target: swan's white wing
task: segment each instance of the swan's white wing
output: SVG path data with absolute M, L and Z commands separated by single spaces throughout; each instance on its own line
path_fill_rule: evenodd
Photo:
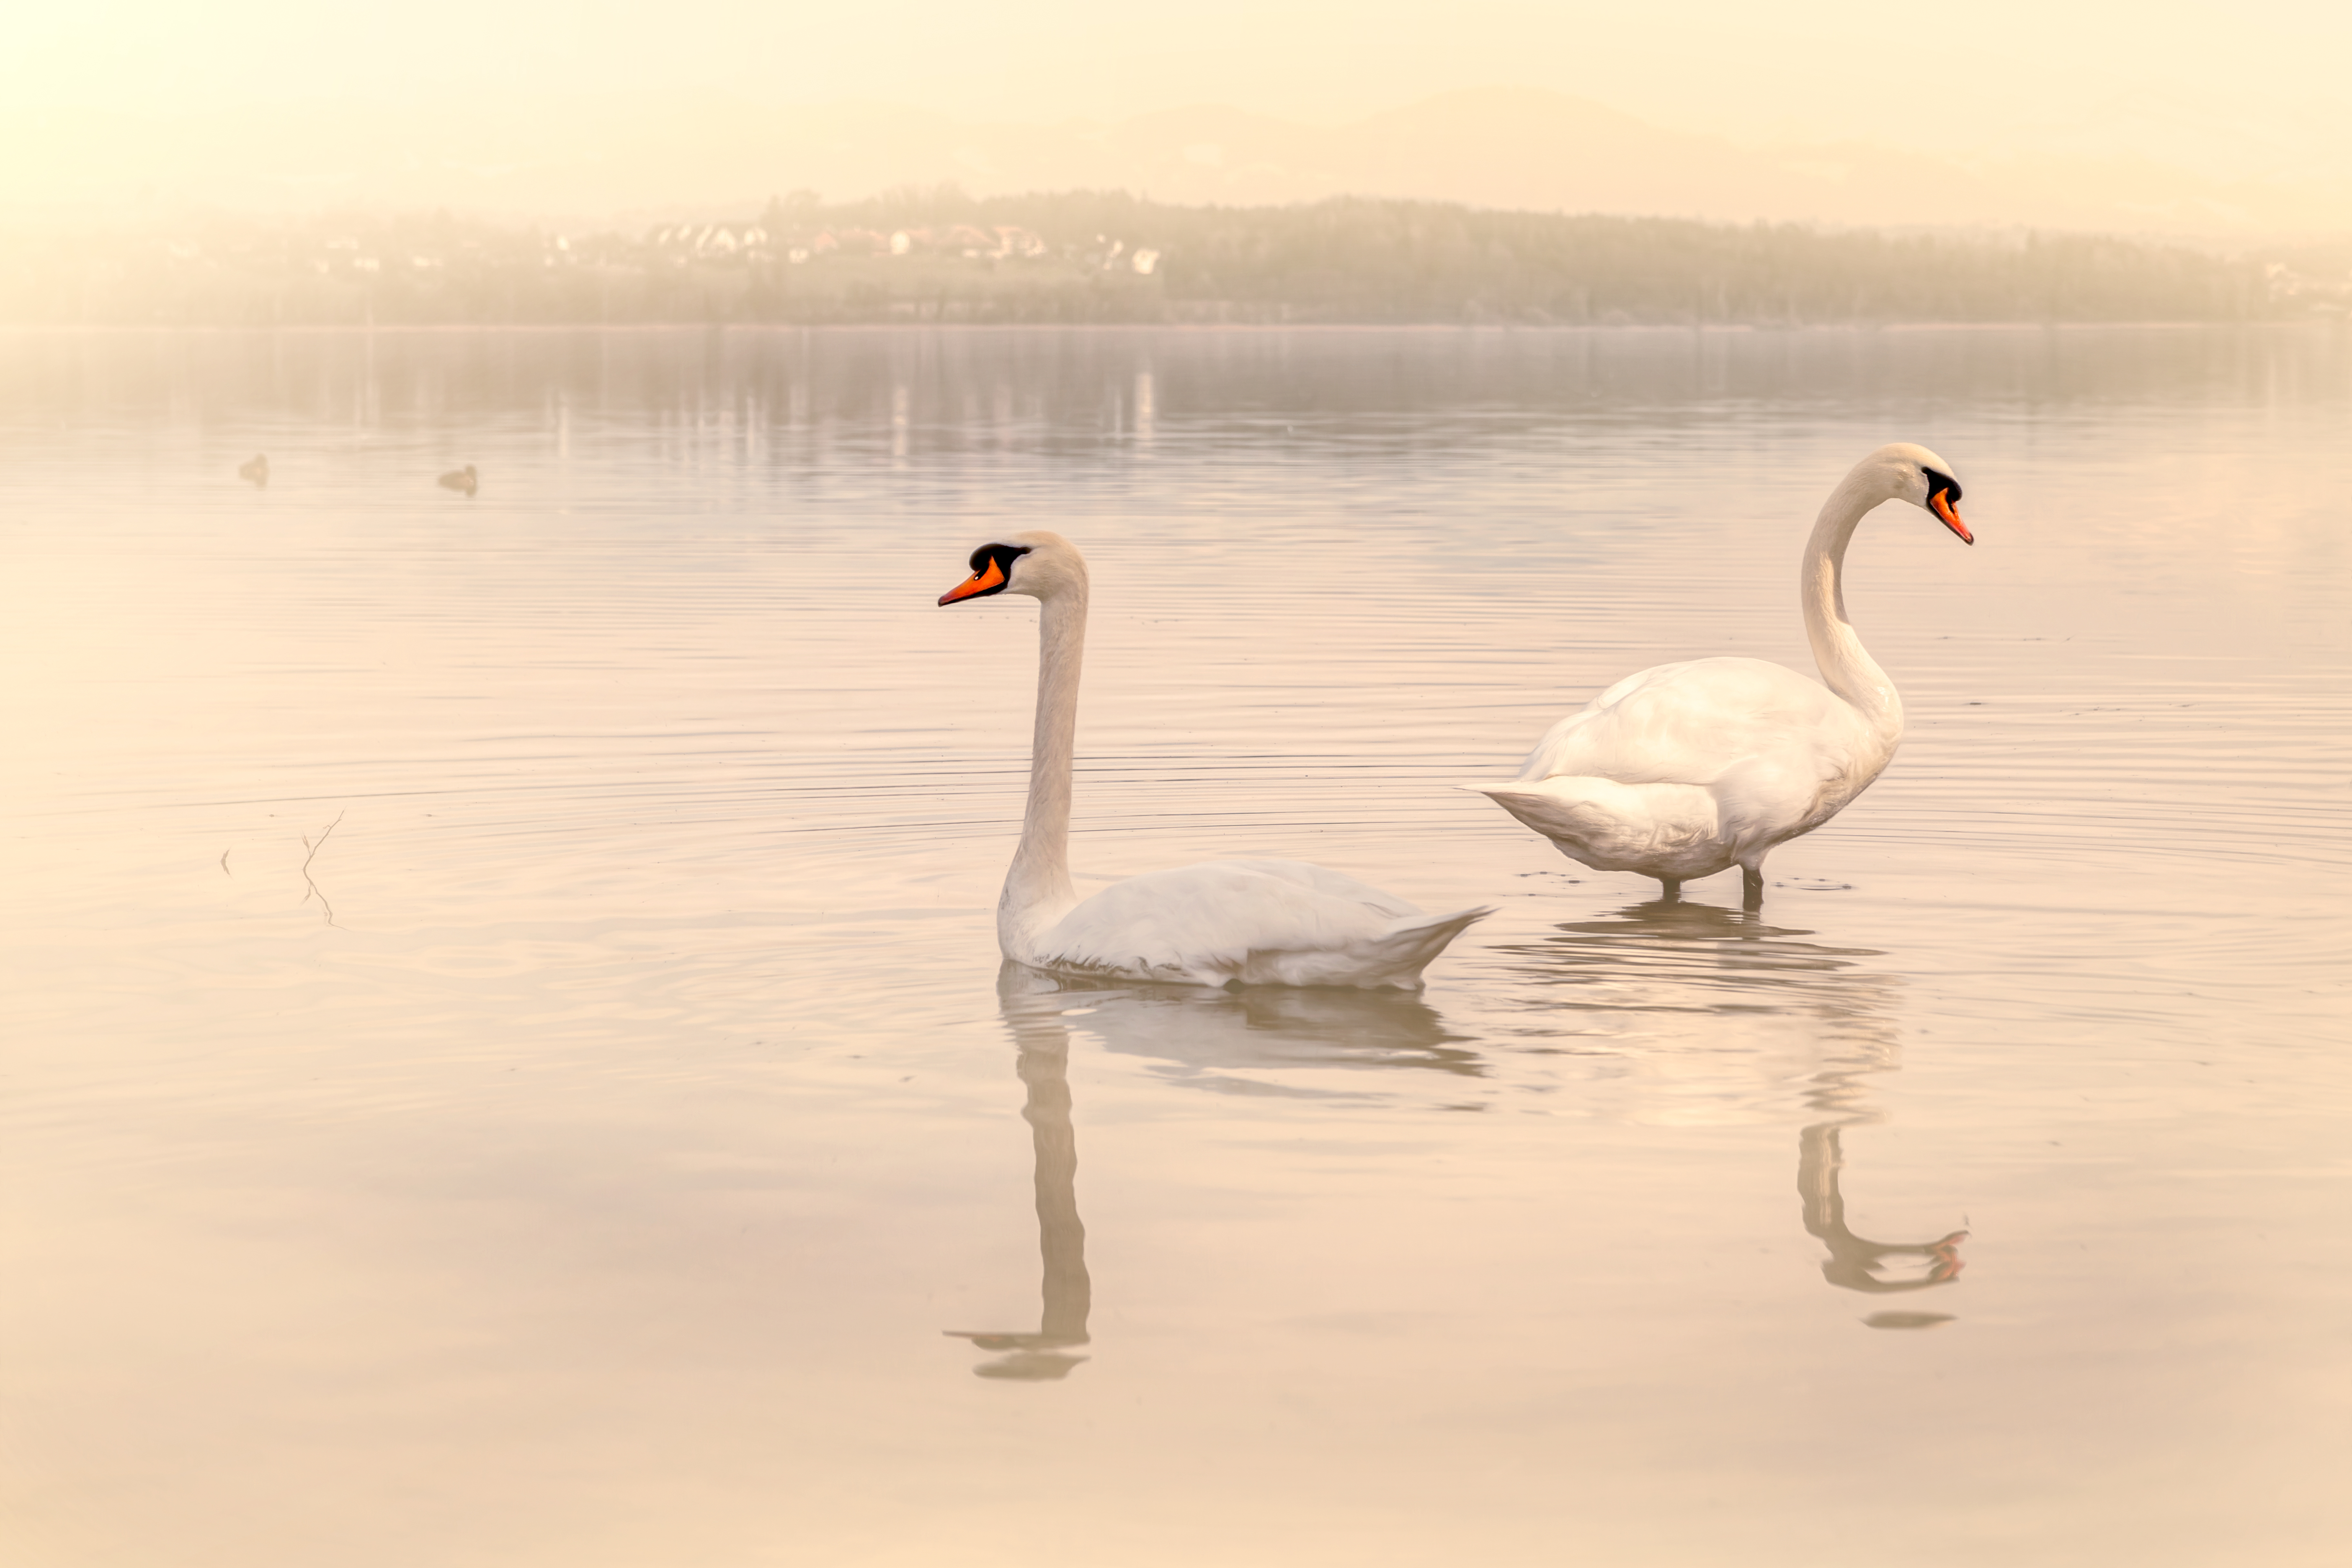
M 1024 961 L 1045 969 L 1203 984 L 1413 984 L 1422 967 L 1486 909 L 1429 918 L 1405 901 L 1321 867 L 1289 861 L 1216 861 L 1139 875 L 1115 884 L 1080 903 L 1045 932 Z
M 1851 710 L 1829 689 L 1787 668 L 1759 659 L 1719 658 L 1659 666 L 1628 677 L 1551 728 L 1529 755 L 1519 778 L 1592 777 L 1630 784 L 1710 784 L 1728 770 L 1764 753 L 1785 752 L 1794 739 L 1804 742 L 1851 727 Z
M 1422 909 L 1407 900 L 1318 864 L 1284 860 L 1253 859 L 1204 863 L 1237 867 L 1293 884 L 1320 896 L 1360 906 L 1386 921 L 1422 913 Z

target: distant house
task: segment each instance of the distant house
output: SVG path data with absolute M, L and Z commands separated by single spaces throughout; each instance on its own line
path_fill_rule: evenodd
M 994 230 L 997 241 L 996 247 L 992 254 L 1000 258 L 1013 257 L 1034 258 L 1046 255 L 1047 247 L 1043 239 L 1032 231 L 1020 226 L 997 226 Z

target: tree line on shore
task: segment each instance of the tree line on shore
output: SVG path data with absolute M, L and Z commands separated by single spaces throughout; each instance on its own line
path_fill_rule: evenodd
M 443 214 L 259 219 L 216 214 L 155 231 L 0 240 L 0 321 L 50 324 L 248 326 L 950 322 L 1252 322 L 1560 325 L 2100 321 L 2245 321 L 2341 315 L 2352 299 L 2340 247 L 2232 258 L 2147 240 L 2065 233 L 1911 233 L 1484 210 L 1441 203 L 1346 197 L 1286 207 L 1176 206 L 1113 192 L 971 197 L 949 186 L 828 205 L 805 194 L 770 201 L 760 214 L 650 225 L 633 234 L 499 224 Z

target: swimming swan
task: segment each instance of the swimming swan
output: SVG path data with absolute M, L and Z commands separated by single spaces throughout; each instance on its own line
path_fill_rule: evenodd
M 999 900 L 997 924 L 1002 952 L 1017 963 L 1043 971 L 1214 985 L 1262 984 L 1413 987 L 1422 971 L 1461 931 L 1493 910 L 1484 906 L 1431 917 L 1406 901 L 1315 865 L 1279 860 L 1224 860 L 1138 875 L 1080 900 L 1066 866 L 1077 698 L 1088 597 L 1088 573 L 1079 550 L 1057 533 L 1041 531 L 1012 534 L 972 552 L 971 577 L 940 597 L 941 605 L 1011 592 L 1040 600 L 1040 665 L 1031 776 L 1023 835 Z
M 1807 544 L 1801 574 L 1801 598 L 1808 636 L 1825 686 L 1777 664 L 1743 658 L 1713 658 L 1654 667 L 1619 681 L 1545 734 L 1510 784 L 1463 786 L 1486 795 L 1570 857 L 1592 868 L 1654 876 L 1672 898 L 1682 881 L 1741 866 L 1746 904 L 1761 903 L 1763 858 L 1774 847 L 1826 823 L 1879 776 L 1898 746 L 1905 724 L 1901 701 L 1889 679 L 1866 653 L 1846 617 L 1841 579 L 1847 543 L 1864 515 L 1886 500 L 1902 500 L 1929 510 L 1966 543 L 1974 540 L 1955 508 L 1962 490 L 1945 461 L 1921 446 L 1895 443 L 1873 451 L 1848 473 L 1825 501 Z

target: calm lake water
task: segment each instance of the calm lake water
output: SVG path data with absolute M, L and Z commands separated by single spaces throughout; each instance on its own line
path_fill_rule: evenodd
M 0 646 L 5 646 L 6 1040 L 0 1153 L 0 1531 L 25 1568 L 1099 1564 L 2336 1564 L 2352 1550 L 2352 1286 L 2347 934 L 2352 928 L 2352 344 L 2339 330 L 1877 332 L 830 332 L 0 337 Z M 1976 549 L 1899 505 L 1866 522 L 1848 564 L 1852 616 L 1910 709 L 1905 749 L 1844 816 L 1773 856 L 1761 915 L 1742 916 L 1736 872 L 1655 903 L 1655 883 L 1578 868 L 1458 783 L 1506 776 L 1552 720 L 1646 664 L 1733 652 L 1811 667 L 1794 594 L 1798 549 L 1822 495 L 1856 458 L 1894 438 L 1927 443 L 1958 468 Z M 1076 539 L 1095 569 L 1074 859 L 1100 879 L 1224 854 L 1309 858 L 1436 909 L 1496 902 L 1415 995 L 1060 988 L 1000 974 L 990 911 L 1018 828 L 1036 647 L 1033 602 L 934 607 L 976 543 L 1040 525 Z M 474 462 L 470 500 L 433 478 Z

